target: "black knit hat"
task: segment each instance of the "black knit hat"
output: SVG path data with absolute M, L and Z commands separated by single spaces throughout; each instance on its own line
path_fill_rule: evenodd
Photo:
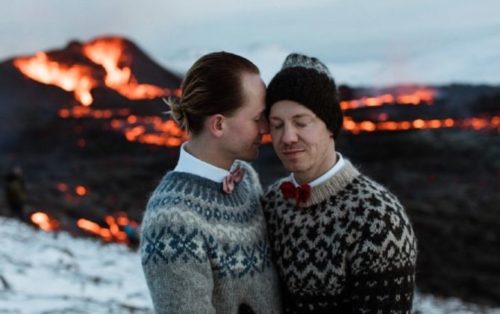
M 336 86 L 334 80 L 327 67 L 317 59 L 296 53 L 292 53 L 286 58 L 280 71 L 276 74 L 267 87 L 266 100 L 266 114 L 269 115 L 272 105 L 281 100 L 290 100 L 299 103 L 314 112 L 319 118 L 323 120 L 327 127 L 333 134 L 335 139 L 341 130 L 343 118 L 337 94 Z

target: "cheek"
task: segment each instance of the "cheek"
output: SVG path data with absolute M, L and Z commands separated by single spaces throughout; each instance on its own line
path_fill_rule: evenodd
M 272 137 L 272 145 L 275 152 L 279 154 L 279 144 L 275 138 L 276 137 Z
M 236 120 L 234 124 L 232 130 L 233 128 L 233 132 L 237 133 L 244 136 L 245 134 L 250 132 L 252 130 L 252 126 L 248 121 L 244 120 Z
M 270 133 L 272 140 L 273 147 L 275 147 L 276 148 L 279 144 L 279 142 L 281 138 L 281 132 L 280 132 L 277 130 L 270 129 Z
M 242 135 L 246 138 L 253 139 L 259 134 L 259 129 L 257 124 L 253 121 L 250 122 L 250 123 L 245 126 L 244 130 Z

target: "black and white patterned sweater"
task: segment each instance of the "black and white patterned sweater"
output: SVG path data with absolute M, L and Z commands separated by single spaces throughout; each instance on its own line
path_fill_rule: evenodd
M 289 178 L 279 180 L 270 186 L 264 197 L 264 210 L 266 215 L 274 256 L 278 269 L 284 295 L 283 300 L 285 313 L 379 313 L 410 313 L 413 299 L 417 250 L 415 236 L 407 215 L 396 197 L 379 184 L 362 174 L 346 159 L 346 164 L 332 178 L 321 184 L 312 188 L 310 200 L 297 207 L 294 199 L 284 199 L 279 186 Z

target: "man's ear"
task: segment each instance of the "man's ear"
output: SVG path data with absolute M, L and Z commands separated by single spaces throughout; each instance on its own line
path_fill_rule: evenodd
M 217 138 L 222 136 L 224 127 L 225 118 L 223 115 L 219 114 L 215 114 L 208 117 L 208 128 L 211 134 L 212 134 Z

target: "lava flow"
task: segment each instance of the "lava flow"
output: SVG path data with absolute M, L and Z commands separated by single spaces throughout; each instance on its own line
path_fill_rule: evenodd
M 51 217 L 46 213 L 41 211 L 36 211 L 38 212 L 35 212 L 30 215 L 30 219 L 33 224 L 37 226 L 41 229 L 45 231 L 55 231 L 59 229 L 59 223 L 55 218 Z
M 39 52 L 30 57 L 15 58 L 14 64 L 24 75 L 34 80 L 47 84 L 55 85 L 67 91 L 73 92 L 76 100 L 83 105 L 88 106 L 92 104 L 94 100 L 91 93 L 92 89 L 98 86 L 105 86 L 116 91 L 131 100 L 148 99 L 179 94 L 178 89 L 170 89 L 150 84 L 142 84 L 138 82 L 131 69 L 132 56 L 126 53 L 124 40 L 120 38 L 101 38 L 85 44 L 81 45 L 80 52 L 88 61 L 87 63 L 79 63 L 72 61 L 57 60 L 47 53 Z M 104 75 L 100 74 L 96 69 L 104 70 Z
M 387 93 L 379 96 L 364 96 L 359 99 L 341 101 L 340 105 L 341 105 L 342 110 L 354 109 L 364 107 L 375 107 L 385 105 L 417 105 L 426 104 L 430 105 L 433 104 L 436 92 L 432 89 L 423 87 L 410 92 L 397 94 L 395 95 Z
M 123 134 L 127 141 L 159 146 L 176 147 L 188 139 L 188 135 L 183 131 L 170 119 L 153 115 L 132 114 L 134 110 L 128 107 L 96 108 L 89 107 L 93 102 L 92 89 L 102 86 L 115 91 L 130 100 L 150 99 L 169 96 L 181 97 L 181 90 L 177 88 L 167 88 L 150 84 L 139 83 L 132 69 L 138 69 L 137 63 L 133 59 L 141 54 L 133 53 L 134 47 L 124 39 L 116 37 L 96 39 L 87 43 L 74 45 L 62 53 L 40 52 L 33 56 L 14 59 L 14 65 L 28 77 L 46 84 L 52 84 L 74 93 L 75 98 L 81 105 L 66 107 L 59 110 L 59 117 L 65 119 L 99 119 L 106 120 L 107 128 Z M 482 116 L 457 119 L 450 117 L 436 119 L 423 113 L 410 119 L 401 119 L 389 111 L 379 112 L 372 116 L 366 117 L 359 121 L 352 117 L 357 109 L 368 110 L 377 107 L 390 106 L 434 106 L 438 90 L 431 87 L 419 86 L 406 86 L 372 92 L 376 95 L 362 95 L 355 99 L 341 101 L 340 105 L 344 113 L 344 131 L 355 134 L 365 132 L 388 131 L 404 131 L 418 129 L 460 128 L 478 130 L 493 130 L 500 131 L 498 115 Z M 86 139 L 80 138 L 77 145 L 83 149 L 86 145 Z M 266 135 L 263 139 L 264 144 L 270 142 L 270 136 Z
M 344 128 L 349 132 L 355 134 L 363 132 L 388 131 L 403 131 L 415 129 L 433 129 L 459 127 L 460 128 L 477 130 L 488 129 L 493 129 L 499 132 L 500 130 L 500 116 L 495 116 L 488 118 L 476 118 L 454 119 L 449 118 L 443 119 L 431 119 L 427 120 L 421 119 L 417 119 L 410 121 L 384 121 L 380 122 L 364 121 L 354 121 L 348 117 L 344 117 Z

